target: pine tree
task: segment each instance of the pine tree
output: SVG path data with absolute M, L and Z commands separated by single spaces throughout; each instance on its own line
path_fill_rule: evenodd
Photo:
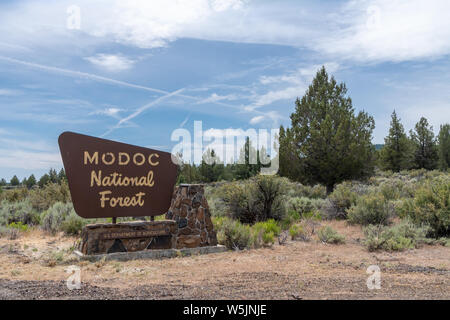
M 394 109 L 390 125 L 389 134 L 385 139 L 385 144 L 380 153 L 380 160 L 382 168 L 386 170 L 391 170 L 395 172 L 411 168 L 413 164 L 413 149 L 410 141 L 405 133 L 404 128 Z
M 0 186 L 6 186 L 7 184 L 6 180 L 3 178 L 0 180 Z
M 359 178 L 369 175 L 373 170 L 373 157 L 374 149 L 371 142 L 374 125 L 374 119 L 365 112 L 360 112 L 355 116 L 354 110 L 351 99 L 347 95 L 347 89 L 344 83 L 338 85 L 334 77 L 329 77 L 324 66 L 317 73 L 306 93 L 301 99 L 297 98 L 295 111 L 291 116 L 292 128 L 285 131 L 284 137 L 280 137 L 280 172 L 303 183 L 321 183 L 326 185 L 327 191 L 331 192 L 335 184 L 347 179 Z
M 32 188 L 33 186 L 37 184 L 37 182 L 35 177 L 32 173 L 29 178 L 27 180 L 26 185 L 28 188 Z
M 39 187 L 44 187 L 47 183 L 51 182 L 50 177 L 48 174 L 44 174 L 40 179 L 38 183 Z
M 419 121 L 415 126 L 415 130 L 410 132 L 410 136 L 414 147 L 414 167 L 420 169 L 425 168 L 423 169 L 432 170 L 436 168 L 438 157 L 437 146 L 432 127 L 430 127 L 426 118 L 422 117 Z
M 442 170 L 448 170 L 450 167 L 450 124 L 443 124 L 445 125 L 441 125 L 438 138 L 438 146 L 439 168 Z
M 62 168 L 59 172 L 57 178 L 58 182 L 61 183 L 66 180 L 67 180 L 66 173 L 65 175 L 65 170 Z
M 21 183 L 20 182 L 17 176 L 15 174 L 10 181 L 11 186 L 17 186 Z

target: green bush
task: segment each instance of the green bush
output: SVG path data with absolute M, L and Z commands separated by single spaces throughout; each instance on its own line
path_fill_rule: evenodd
M 299 221 L 301 217 L 300 218 L 300 214 L 297 211 L 291 210 L 287 212 L 287 213 L 280 222 L 280 225 L 283 230 L 286 230 L 290 228 L 290 226 Z
M 226 206 L 227 210 L 227 215 L 244 223 L 251 223 L 263 221 L 271 219 L 281 220 L 285 213 L 285 207 L 283 202 L 285 191 L 284 183 L 286 179 L 275 176 L 270 176 L 258 175 L 248 180 L 240 182 L 235 182 L 222 186 L 220 191 L 219 196 Z
M 429 236 L 437 238 L 440 237 L 450 237 L 450 176 L 443 176 L 432 179 L 419 188 L 416 193 L 414 199 L 406 200 L 402 209 L 403 215 L 409 217 L 417 225 L 425 224 L 430 225 Z
M 351 189 L 351 182 L 344 182 L 337 185 L 334 190 L 329 196 L 327 201 L 322 208 L 322 211 L 328 219 L 345 219 L 347 216 L 348 210 L 351 206 L 355 204 L 358 196 L 356 192 Z
M 70 235 L 78 234 L 81 230 L 89 221 L 88 221 L 77 216 L 73 208 L 72 203 L 67 203 L 57 202 L 45 212 L 42 216 L 41 221 L 41 225 L 42 229 L 53 234 L 62 231 Z
M 319 229 L 318 233 L 318 237 L 322 242 L 332 244 L 340 244 L 345 243 L 345 237 L 341 235 L 336 231 L 332 228 L 330 226 L 326 226 Z
M 39 217 L 38 213 L 33 210 L 31 203 L 27 200 L 22 200 L 22 201 L 11 203 L 13 202 L 3 201 L 0 206 L 0 225 L 8 225 L 12 223 L 20 223 L 30 225 L 34 225 L 39 223 Z
M 392 204 L 385 199 L 382 195 L 378 194 L 370 194 L 359 197 L 356 201 L 356 204 L 352 205 L 348 211 L 348 221 L 353 224 L 369 225 L 370 224 L 380 224 L 385 225 L 389 224 L 391 218 L 394 212 L 394 208 Z
M 389 227 L 378 225 L 369 225 L 364 230 L 365 238 L 365 244 L 369 251 L 381 250 L 392 251 L 399 251 L 416 248 L 419 244 L 426 243 L 425 237 L 428 231 L 428 227 L 418 227 L 409 221 L 405 220 L 398 224 L 391 227 Z
M 9 227 L 7 228 L 17 229 L 23 232 L 25 232 L 29 230 L 29 226 L 20 222 L 13 222 L 7 226 Z
M 18 202 L 22 201 L 26 199 L 28 195 L 28 189 L 26 188 L 15 188 L 17 189 L 5 190 L 0 194 L 0 202 L 6 201 L 7 202 Z
M 216 226 L 220 229 L 217 229 L 218 241 L 221 244 L 225 245 L 228 249 L 235 250 L 242 250 L 246 248 L 250 248 L 252 244 L 251 241 L 251 231 L 249 226 L 243 224 L 238 221 L 233 220 L 229 218 L 224 218 L 216 222 Z
M 264 222 L 259 222 L 253 225 L 251 228 L 253 246 L 258 247 L 262 244 L 266 245 L 270 245 L 274 243 L 275 239 L 281 233 L 281 229 L 275 220 L 271 219 Z
M 47 210 L 57 202 L 67 203 L 71 202 L 70 192 L 67 183 L 64 179 L 60 184 L 58 183 L 47 183 L 44 187 L 40 188 L 35 188 L 29 191 L 28 197 L 34 209 L 41 211 Z

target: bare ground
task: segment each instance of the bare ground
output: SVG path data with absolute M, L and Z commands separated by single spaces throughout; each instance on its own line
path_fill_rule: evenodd
M 271 248 L 159 260 L 143 260 L 124 262 L 100 262 L 94 263 L 77 261 L 68 251 L 77 239 L 63 236 L 52 237 L 36 230 L 30 232 L 16 240 L 0 239 L 0 299 L 445 299 L 450 300 L 450 248 L 437 245 L 397 253 L 377 252 L 368 252 L 361 242 L 363 236 L 359 227 L 351 226 L 342 221 L 324 222 L 346 236 L 347 242 L 343 245 L 327 245 L 315 240 L 309 242 L 289 241 L 284 245 L 275 245 Z M 71 264 L 81 267 L 81 290 L 68 290 L 66 280 L 69 275 L 66 270 Z M 381 290 L 371 290 L 367 288 L 366 281 L 369 275 L 366 271 L 369 265 L 378 265 L 381 270 Z

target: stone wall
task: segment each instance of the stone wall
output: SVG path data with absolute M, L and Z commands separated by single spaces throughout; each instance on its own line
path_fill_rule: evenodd
M 175 220 L 178 226 L 178 230 L 176 234 L 176 248 L 190 248 L 206 246 L 213 246 L 217 245 L 217 239 L 211 219 L 211 216 L 206 198 L 204 195 L 204 185 L 184 184 L 175 187 L 170 208 L 166 215 L 166 219 L 171 220 Z

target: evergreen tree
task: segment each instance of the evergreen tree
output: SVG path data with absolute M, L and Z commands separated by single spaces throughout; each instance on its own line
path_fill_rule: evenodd
M 382 168 L 386 170 L 391 170 L 395 172 L 411 168 L 413 163 L 413 149 L 410 141 L 405 133 L 404 128 L 394 109 L 390 125 L 389 134 L 385 139 L 385 144 L 380 153 L 380 160 Z
M 438 138 L 438 150 L 439 164 L 439 168 L 442 170 L 448 170 L 450 167 L 450 124 L 443 124 L 445 125 L 441 125 Z
M 15 174 L 10 181 L 11 186 L 17 186 L 21 183 L 20 182 L 17 176 Z
M 438 157 L 437 146 L 432 127 L 430 127 L 426 118 L 422 117 L 419 122 L 415 126 L 415 131 L 410 131 L 411 140 L 413 144 L 414 148 L 414 166 L 419 169 L 423 168 L 428 170 L 432 170 L 436 168 Z
M 261 165 L 258 158 L 258 153 L 256 149 L 252 145 L 250 138 L 246 136 L 246 140 L 244 146 L 240 149 L 238 162 L 235 167 L 235 179 L 247 179 L 253 176 L 258 174 L 260 171 Z
M 44 187 L 47 183 L 51 182 L 50 176 L 48 174 L 44 174 L 40 179 L 38 183 L 39 187 Z
M 6 180 L 3 178 L 0 180 L 0 186 L 6 186 L 7 184 Z
M 374 125 L 374 119 L 365 112 L 360 112 L 355 116 L 354 110 L 351 99 L 347 95 L 347 89 L 344 83 L 338 84 L 333 77 L 329 77 L 324 66 L 317 73 L 306 93 L 301 99 L 297 98 L 295 111 L 291 116 L 292 127 L 284 132 L 284 137 L 280 132 L 280 172 L 303 183 L 321 183 L 327 186 L 327 191 L 331 192 L 335 184 L 347 179 L 359 178 L 369 175 L 373 170 L 373 157 L 374 149 L 371 142 Z
M 28 188 L 32 188 L 33 186 L 37 184 L 37 182 L 35 177 L 32 173 L 29 178 L 27 180 L 26 185 Z
M 65 170 L 62 168 L 59 172 L 57 178 L 58 182 L 61 183 L 65 180 L 67 180 L 66 173 L 65 175 Z
M 58 175 L 55 169 L 50 169 L 48 174 L 49 176 L 50 182 L 54 183 L 58 183 Z
M 223 173 L 224 168 L 223 163 L 220 162 L 220 158 L 215 153 L 214 149 L 207 149 L 207 151 L 203 154 L 202 161 L 199 167 L 199 172 L 202 178 L 202 182 L 214 182 L 219 180 Z

